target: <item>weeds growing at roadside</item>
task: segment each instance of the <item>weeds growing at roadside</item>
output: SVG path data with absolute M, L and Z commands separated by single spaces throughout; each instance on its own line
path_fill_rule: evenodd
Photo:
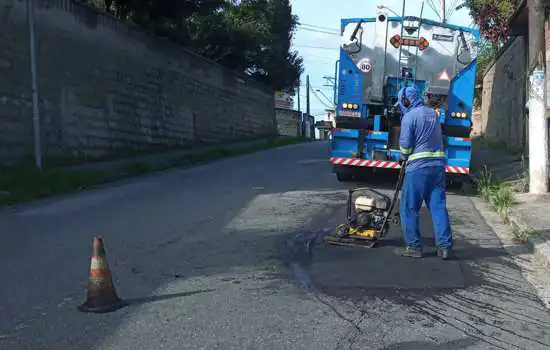
M 489 204 L 503 219 L 506 223 L 508 220 L 508 213 L 514 201 L 514 197 L 513 192 L 509 185 L 503 183 L 496 185 L 492 188 L 490 197 L 489 198 Z
M 536 233 L 535 229 L 530 228 L 525 230 L 520 229 L 515 223 L 512 223 L 512 238 L 515 242 L 523 244 L 528 242 L 528 238 Z
M 514 203 L 514 193 L 519 191 L 523 192 L 528 189 L 529 179 L 527 171 L 525 169 L 522 175 L 518 176 L 519 180 L 511 182 L 503 182 L 495 181 L 491 172 L 487 166 L 483 166 L 479 176 L 475 180 L 479 196 L 489 204 L 490 208 L 498 213 L 501 217 L 504 223 L 510 225 L 512 229 L 512 239 L 517 243 L 523 244 L 527 242 L 529 237 L 535 233 L 535 230 L 531 228 L 525 229 L 520 228 L 516 223 L 510 220 L 509 213 L 511 208 Z
M 514 196 L 511 184 L 504 182 L 500 182 L 493 180 L 492 174 L 490 170 L 487 166 L 483 166 L 481 173 L 475 180 L 479 195 L 484 200 L 489 203 L 490 207 L 498 213 L 507 224 L 508 220 L 508 214 L 510 209 L 514 202 Z
M 516 185 L 516 190 L 519 192 L 528 192 L 529 190 L 529 171 L 526 167 L 525 157 L 522 155 L 521 161 L 521 165 L 522 171 L 518 176 L 519 179 Z
M 492 174 L 488 167 L 484 165 L 481 171 L 479 176 L 474 180 L 480 196 L 483 200 L 488 201 L 490 197 L 491 193 L 491 187 L 493 183 L 492 178 Z

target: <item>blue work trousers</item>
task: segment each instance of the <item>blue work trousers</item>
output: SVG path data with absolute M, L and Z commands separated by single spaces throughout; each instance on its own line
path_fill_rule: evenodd
M 436 166 L 421 168 L 406 172 L 402 189 L 400 207 L 400 216 L 405 242 L 407 246 L 417 248 L 421 247 L 421 236 L 419 226 L 419 212 L 424 201 L 431 214 L 435 233 L 435 242 L 438 247 L 443 248 L 452 248 L 452 235 L 447 208 L 446 209 L 445 173 L 444 167 Z

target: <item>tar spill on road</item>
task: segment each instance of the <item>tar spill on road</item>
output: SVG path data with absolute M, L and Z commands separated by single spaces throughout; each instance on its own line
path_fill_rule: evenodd
M 299 232 L 286 243 L 286 250 L 283 255 L 285 261 L 290 267 L 294 276 L 297 280 L 306 290 L 311 291 L 315 290 L 308 268 L 313 263 L 313 247 L 326 235 L 330 232 L 330 229 L 326 228 L 325 229 L 309 232 Z

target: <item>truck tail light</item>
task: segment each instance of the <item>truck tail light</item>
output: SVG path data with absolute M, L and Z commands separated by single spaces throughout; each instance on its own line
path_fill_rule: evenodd
M 420 51 L 422 51 L 429 47 L 429 43 L 424 37 L 420 37 L 417 44 Z
M 413 38 L 403 38 L 399 36 L 401 35 L 396 34 L 390 39 L 390 43 L 393 47 L 398 48 L 403 45 L 404 46 L 414 46 L 418 47 L 419 50 L 422 51 L 429 47 L 429 43 L 428 40 L 423 37 L 417 38 L 419 39 Z

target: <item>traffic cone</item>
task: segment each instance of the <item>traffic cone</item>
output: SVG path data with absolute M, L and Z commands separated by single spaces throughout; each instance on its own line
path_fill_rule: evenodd
M 87 300 L 77 308 L 81 311 L 85 312 L 102 313 L 114 311 L 128 304 L 119 298 L 116 292 L 113 284 L 111 272 L 107 262 L 105 249 L 101 237 L 94 237 L 88 286 L 87 295 Z

